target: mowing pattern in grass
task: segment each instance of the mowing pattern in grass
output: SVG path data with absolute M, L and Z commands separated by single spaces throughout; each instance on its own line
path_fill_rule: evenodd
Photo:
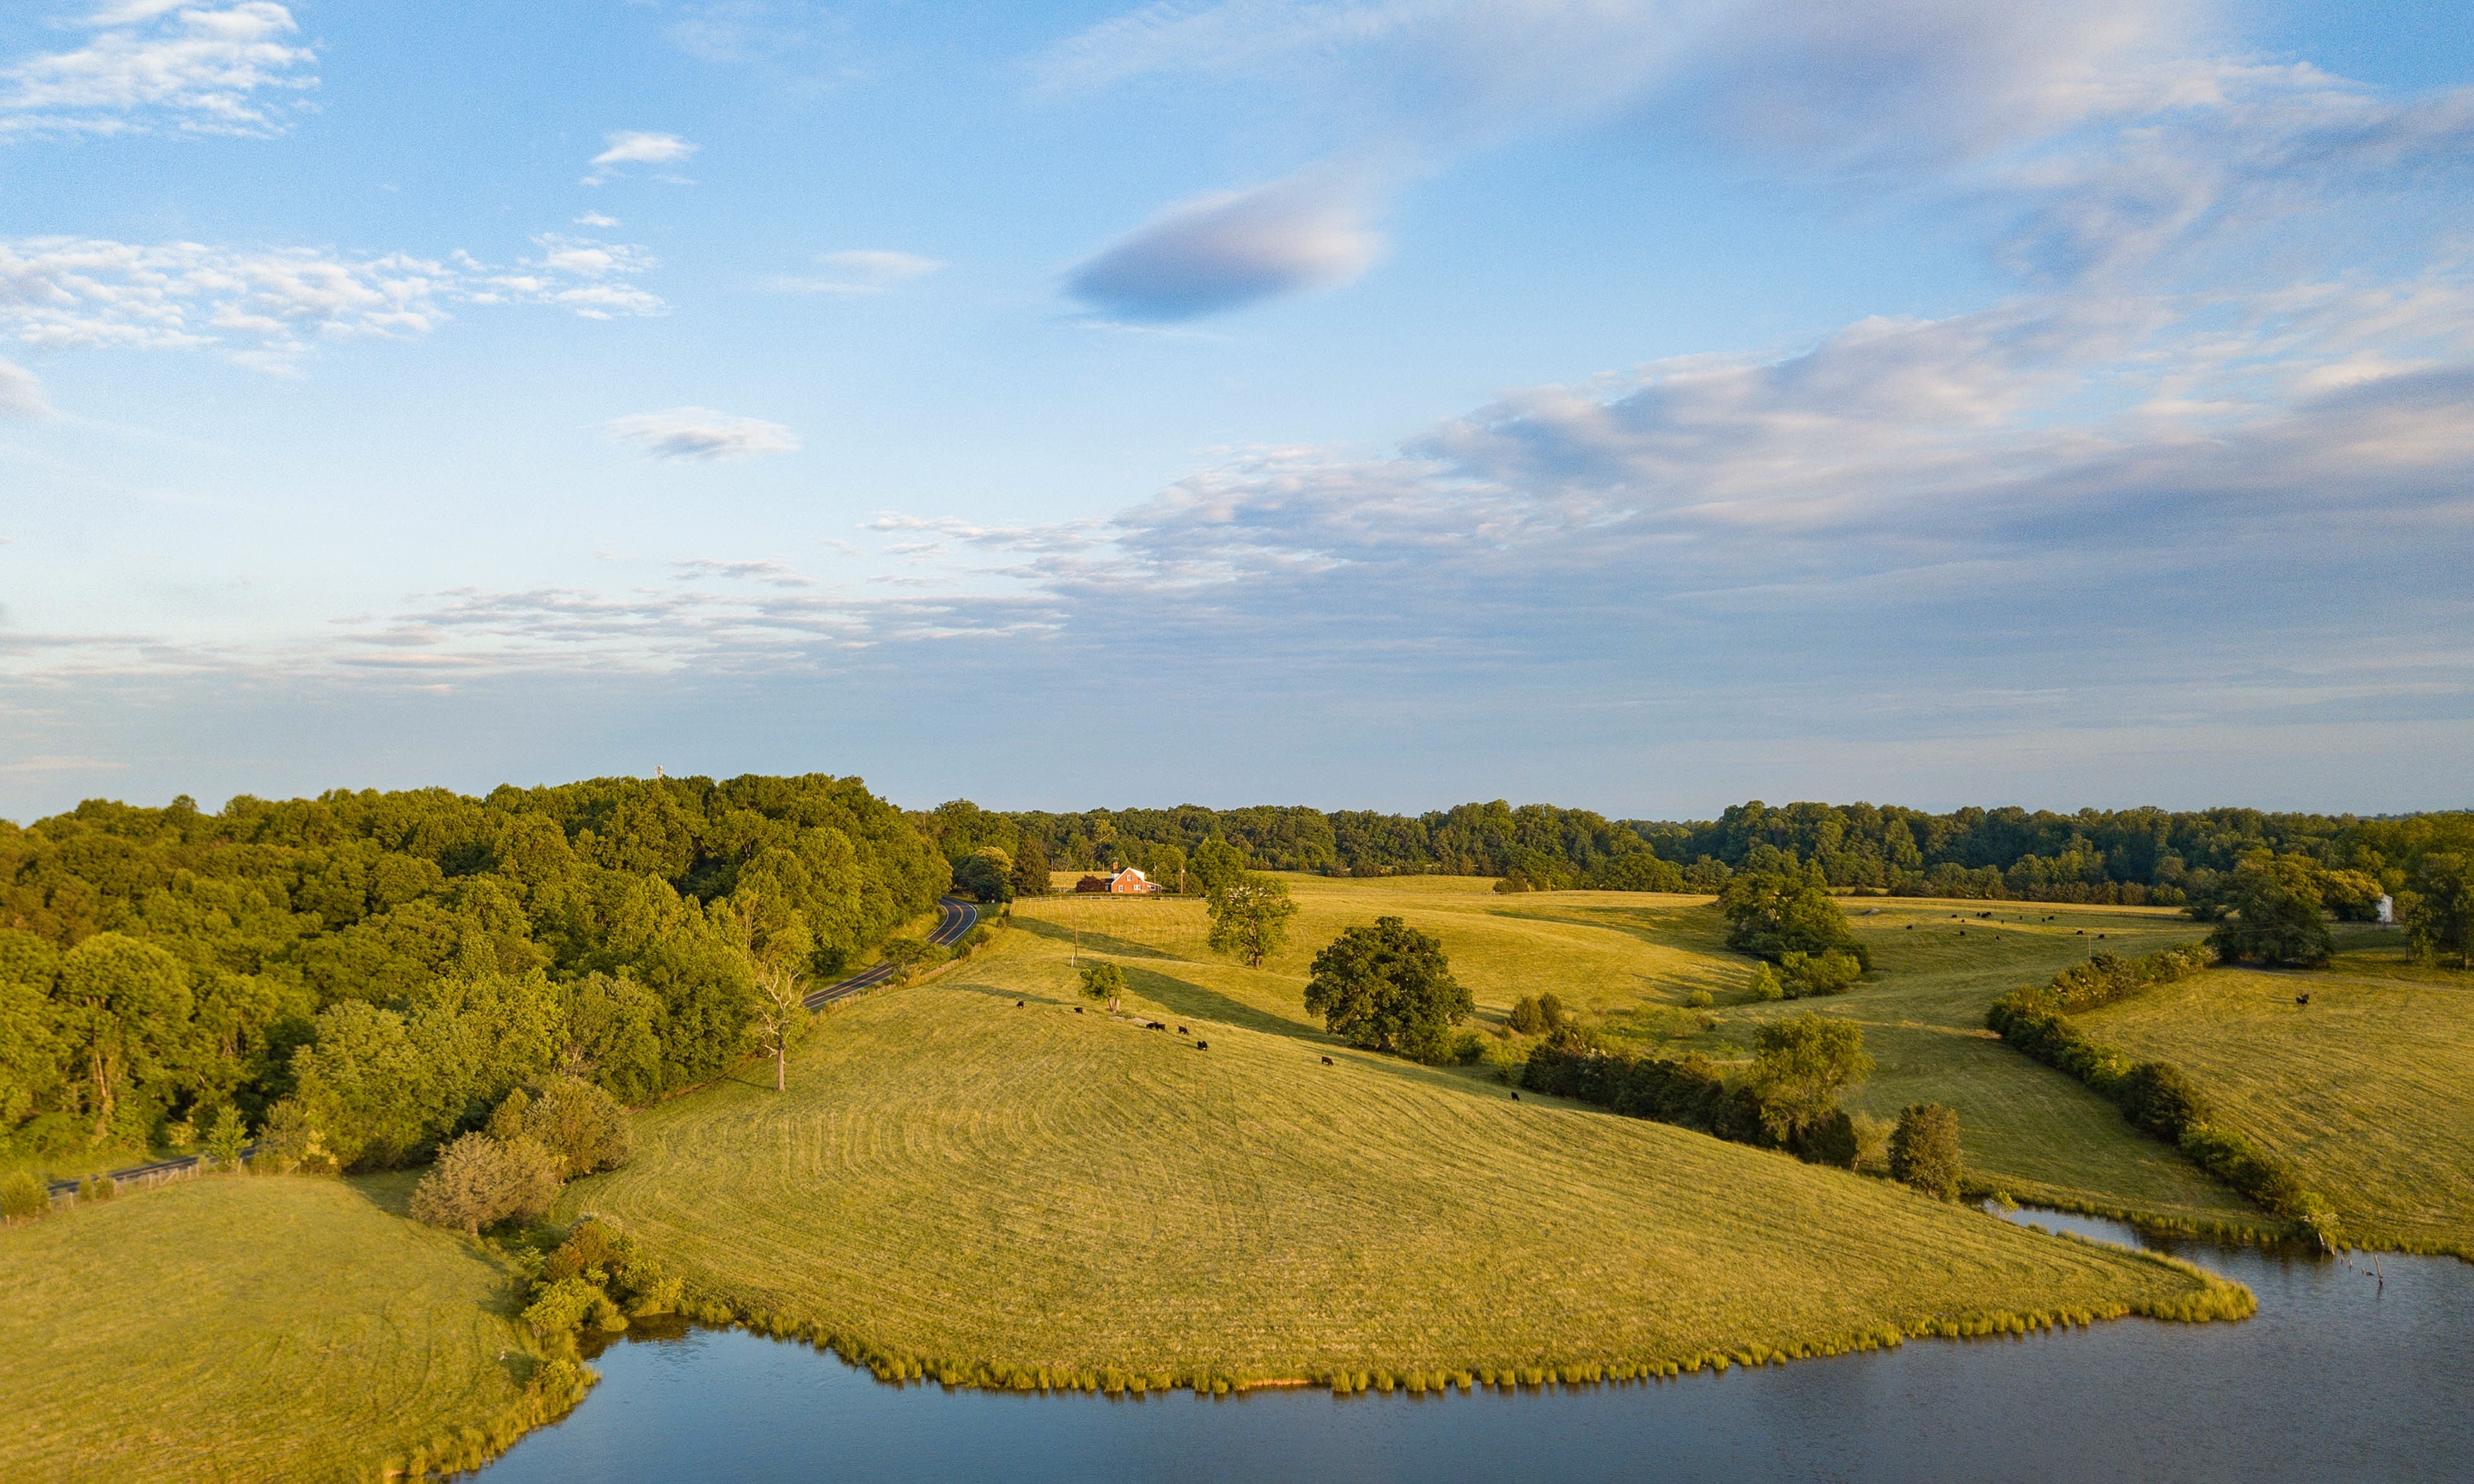
M 1289 877 L 1300 906 L 1288 949 L 1257 972 L 1208 954 L 1200 901 L 1063 897 L 1016 903 L 1024 928 L 1068 945 L 1079 927 L 1082 951 L 1120 961 L 1134 993 L 1161 1010 L 1273 1031 L 1318 1032 L 1301 1000 L 1311 955 L 1344 927 L 1391 913 L 1443 938 L 1456 975 L 1472 989 L 1482 1027 L 1498 1026 L 1518 995 L 1552 991 L 1588 1023 L 1617 1032 L 1669 1027 L 1691 991 L 1709 990 L 1719 1003 L 1719 1027 L 1671 1048 L 1748 1056 L 1752 1030 L 1762 1019 L 1809 1008 L 1860 1020 L 1880 1069 L 1853 1105 L 1886 1119 L 1910 1101 L 1940 1101 L 1958 1110 L 1971 1180 L 2030 1201 L 2206 1228 L 2258 1224 L 2262 1214 L 2172 1150 L 2142 1136 L 2087 1088 L 2005 1047 L 1982 1026 L 1985 1008 L 2017 984 L 2042 982 L 2098 945 L 2127 955 L 2195 938 L 2202 929 L 2171 910 L 1850 898 L 1843 903 L 1883 969 L 1843 997 L 1772 1005 L 1744 1003 L 1750 960 L 1724 947 L 1725 922 L 1703 898 L 1589 892 L 1494 895 L 1488 880 L 1445 876 L 1359 880 Z
M 1664 1127 L 1532 1099 L 1298 1036 L 1189 1018 L 1190 1037 L 1073 1009 L 1071 970 L 1056 940 L 1017 931 L 940 981 L 862 998 L 831 1015 L 779 1095 L 751 1076 L 640 1114 L 632 1164 L 570 1187 L 566 1206 L 624 1221 L 709 1294 L 899 1355 L 1072 1372 L 1271 1378 L 1674 1360 L 1721 1352 L 1868 1343 L 1886 1331 L 2001 1312 L 2086 1315 L 2207 1300 L 2201 1279 L 2139 1255 L 2045 1238 L 1889 1185 Z
M 393 1454 L 488 1419 L 517 1400 L 521 1340 L 506 1316 L 509 1281 L 465 1242 L 393 1215 L 375 1202 L 400 1198 L 404 1183 L 217 1176 L 124 1196 L 0 1234 L 0 1397 L 7 1398 L 10 1441 L 0 1476 L 46 1480 L 354 1478 Z
M 2450 1253 L 2474 1260 L 2474 974 L 2410 969 L 2392 953 L 2342 954 L 2327 971 L 2276 973 L 2221 969 L 2074 1018 L 2090 1038 L 2137 1057 L 2176 1062 L 2216 1106 L 2215 1117 L 2297 1167 L 2303 1183 L 2336 1206 L 2346 1235 L 2368 1244 Z

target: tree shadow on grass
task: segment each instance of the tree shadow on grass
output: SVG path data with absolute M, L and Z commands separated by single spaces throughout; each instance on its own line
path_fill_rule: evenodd
M 1332 1037 L 1209 989 L 1152 968 L 1124 964 L 1128 992 L 1163 1007 L 1175 1014 L 1325 1045 L 1339 1044 Z
M 1079 933 L 1080 945 L 1112 958 L 1142 958 L 1176 961 L 1179 956 L 1158 947 L 1087 928 Z M 1071 942 L 1077 935 L 1070 925 L 1024 916 L 1015 920 L 1018 928 L 1032 935 L 1060 942 Z

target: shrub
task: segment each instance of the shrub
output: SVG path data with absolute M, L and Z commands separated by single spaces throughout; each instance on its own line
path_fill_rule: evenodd
M 605 1331 L 624 1330 L 626 1321 L 609 1296 L 599 1286 L 577 1275 L 551 1281 L 538 1290 L 521 1316 L 540 1335 L 571 1334 L 588 1326 Z
M 219 1110 L 206 1137 L 203 1154 L 217 1168 L 231 1170 L 238 1168 L 247 1140 L 246 1126 L 235 1110 L 227 1106 Z
M 1535 996 L 1523 995 L 1516 1000 L 1508 1017 L 1507 1023 L 1512 1030 L 1524 1035 L 1543 1034 L 1548 1028 L 1540 1001 Z
M 117 1194 L 118 1183 L 107 1174 L 99 1174 L 87 1178 L 81 1183 L 79 1196 L 80 1204 L 108 1202 Z
M 1808 1162 L 1851 1169 L 1856 1165 L 1860 1150 L 1859 1140 L 1852 1116 L 1843 1110 L 1833 1109 L 1798 1130 L 1792 1148 L 1798 1157 Z
M 486 1134 L 473 1133 L 459 1137 L 446 1149 L 415 1189 L 409 1208 L 413 1218 L 430 1225 L 470 1233 L 511 1217 L 532 1217 L 546 1211 L 560 1186 L 558 1159 L 528 1137 L 505 1143 Z
M 1763 1001 L 1776 1001 L 1785 998 L 1785 988 L 1776 969 L 1765 961 L 1756 965 L 1747 981 L 1747 992 L 1751 998 Z
M 1710 1007 L 1714 1002 L 1713 996 L 1708 990 L 1693 990 L 1686 997 L 1685 1002 L 1687 1007 L 1698 1009 Z M 1763 969 L 1768 969 L 1764 964 Z
M 1962 1170 L 1958 1120 L 1954 1111 L 1938 1103 L 1911 1104 L 1904 1108 L 1888 1141 L 1889 1167 L 1893 1178 L 1945 1201 L 1957 1200 Z
M 2137 1126 L 2163 1140 L 2178 1145 L 2191 1126 L 2208 1121 L 2208 1109 L 2202 1096 L 2179 1068 L 2168 1063 L 2150 1062 L 2137 1065 L 2122 1079 L 2116 1099 L 2126 1116 Z
M 42 1181 L 30 1172 L 18 1171 L 0 1179 L 0 1216 L 12 1221 L 37 1218 L 47 1213 L 50 1208 L 49 1193 Z
M 1856 983 L 1864 970 L 1863 966 L 1855 955 L 1832 947 L 1815 956 L 1792 949 L 1780 956 L 1780 969 L 1783 976 L 1785 997 L 1792 998 L 1841 993 Z

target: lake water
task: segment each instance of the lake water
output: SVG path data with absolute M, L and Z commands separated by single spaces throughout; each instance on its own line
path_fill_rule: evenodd
M 1346 1399 L 1303 1390 L 1205 1400 L 1183 1392 L 1144 1400 L 995 1393 L 884 1383 L 824 1352 L 730 1330 L 700 1329 L 615 1343 L 594 1362 L 604 1378 L 568 1421 L 527 1438 L 485 1472 L 487 1484 L 573 1481 L 1009 1479 L 1570 1480 L 1602 1478 L 1904 1480 L 2474 1480 L 2474 1266 L 2445 1258 L 2380 1257 L 2384 1284 L 2367 1259 L 2331 1260 L 2302 1252 L 2146 1240 L 2252 1287 L 2260 1312 L 2243 1324 L 2171 1325 L 2130 1319 L 2073 1331 L 1974 1341 L 1912 1341 L 1898 1350 L 1622 1386 Z M 2025 1211 L 2012 1218 L 2130 1244 L 2144 1240 L 2116 1223 Z

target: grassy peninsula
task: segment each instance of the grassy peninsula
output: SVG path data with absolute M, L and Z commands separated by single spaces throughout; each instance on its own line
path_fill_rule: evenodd
M 2215 1117 L 2287 1160 L 2337 1209 L 2344 1235 L 2357 1242 L 2404 1250 L 2448 1252 L 2474 1261 L 2474 993 L 2462 970 L 2413 967 L 2396 945 L 2363 932 L 2325 969 L 2276 972 L 2222 967 L 2076 1017 L 2087 1036 L 2139 1058 L 2171 1062 L 2184 1068 L 2216 1108 Z
M 512 1312 L 509 1276 L 471 1243 L 399 1215 L 409 1178 L 324 1179 L 213 1176 L 93 1203 L 6 1233 L 0 1252 L 0 1387 L 11 1415 L 8 1476 L 52 1480 L 238 1480 L 358 1478 L 435 1439 L 487 1426 L 520 1405 L 534 1360 Z
M 1089 1374 L 1304 1380 L 1347 1374 L 1629 1366 L 1854 1347 L 1895 1333 L 2128 1311 L 2246 1310 L 2248 1298 L 2149 1257 L 2042 1237 L 1881 1182 L 1508 1089 L 1467 1068 L 1431 1069 L 1344 1049 L 1303 1022 L 1290 975 L 1187 960 L 1168 947 L 1186 903 L 1108 904 L 1123 934 L 1084 933 L 1124 954 L 1132 1008 L 1168 1023 L 1165 1032 L 1075 1006 L 1071 902 L 1035 902 L 989 949 L 926 985 L 868 995 L 835 1012 L 793 1063 L 787 1094 L 751 1074 L 644 1112 L 629 1165 L 570 1186 L 565 1210 L 616 1216 L 703 1292 L 793 1328 L 853 1342 L 882 1361 Z M 1488 1001 L 1559 927 L 1531 917 L 1482 910 L 1443 927 Z M 1637 935 L 1592 937 L 1603 993 L 1639 995 L 1643 969 L 1715 973 L 1715 960 Z M 1382 890 L 1335 882 L 1309 911 L 1371 916 Z

